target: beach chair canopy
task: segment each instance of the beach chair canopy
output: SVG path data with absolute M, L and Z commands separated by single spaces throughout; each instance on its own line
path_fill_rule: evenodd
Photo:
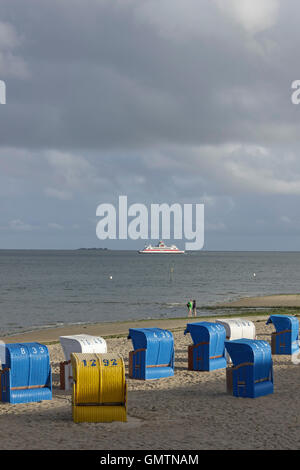
M 196 322 L 187 324 L 184 334 L 188 333 L 191 335 L 194 345 L 189 348 L 189 370 L 204 370 L 209 371 L 226 367 L 225 348 L 226 331 L 224 326 L 216 323 L 208 322 Z
M 271 393 L 273 393 L 273 366 L 271 348 L 268 342 L 261 340 L 254 340 L 242 338 L 238 340 L 225 341 L 225 347 L 231 357 L 233 364 L 233 377 L 234 381 L 233 388 L 234 395 L 254 398 Z
M 129 329 L 128 339 L 131 339 L 135 351 L 138 350 L 143 349 L 147 350 L 146 365 L 172 364 L 174 352 L 174 340 L 173 335 L 170 331 L 158 328 L 137 328 L 135 329 Z
M 298 342 L 299 338 L 299 323 L 298 319 L 294 316 L 290 315 L 284 315 L 276 314 L 270 316 L 266 324 L 273 323 L 276 330 L 276 332 L 272 334 L 272 352 L 275 354 L 285 354 L 289 355 L 295 353 L 299 351 L 299 346 Z
M 98 336 L 93 336 L 85 334 L 77 334 L 79 335 L 63 336 L 60 337 L 60 341 L 65 357 L 65 361 L 70 361 L 71 353 L 107 353 L 107 346 L 106 342 L 102 337 Z
M 188 332 L 191 335 L 194 345 L 204 342 L 209 342 L 210 346 L 211 352 L 220 353 L 224 350 L 224 342 L 226 338 L 226 331 L 224 326 L 216 323 L 208 322 L 199 322 L 191 323 L 187 324 L 184 334 L 185 336 Z
M 277 333 L 282 332 L 280 331 L 290 330 L 292 334 L 292 341 L 294 341 L 298 339 L 299 331 L 299 320 L 295 316 L 289 315 L 285 315 L 275 314 L 270 316 L 266 323 L 267 324 L 271 324 L 269 323 L 273 323 Z
M 239 364 L 248 363 L 255 364 L 257 371 L 268 369 L 272 363 L 272 358 L 271 347 L 267 341 L 246 339 L 247 338 L 243 338 L 230 341 L 225 341 L 225 347 L 229 354 L 232 360 L 234 367 L 241 365 Z
M 226 331 L 226 339 L 230 340 L 241 339 L 239 338 L 255 339 L 256 335 L 256 331 L 254 323 L 251 321 L 238 318 L 237 319 L 228 319 L 217 319 L 215 322 L 224 326 Z
M 3 401 L 8 401 L 12 403 L 22 403 L 34 401 L 47 400 L 52 398 L 52 387 L 50 359 L 48 349 L 46 346 L 39 343 L 14 343 L 5 345 L 5 360 L 2 364 L 1 385 L 2 397 Z

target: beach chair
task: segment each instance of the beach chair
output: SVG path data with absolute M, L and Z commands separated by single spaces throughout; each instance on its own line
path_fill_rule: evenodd
M 129 377 L 135 379 L 147 380 L 152 379 L 158 379 L 173 376 L 174 374 L 174 340 L 173 335 L 170 331 L 158 328 L 138 328 L 134 329 L 129 329 L 128 339 L 131 339 L 133 344 L 134 350 L 129 353 Z
M 234 340 L 243 338 L 250 339 L 256 339 L 256 331 L 255 324 L 251 321 L 238 318 L 224 318 L 218 319 L 215 322 L 224 326 L 226 331 L 226 340 Z M 231 359 L 227 351 L 225 355 L 228 363 L 230 363 Z
M 299 352 L 299 320 L 295 316 L 289 315 L 285 315 L 277 314 L 270 316 L 266 324 L 273 323 L 276 330 L 277 331 L 272 333 L 271 340 L 271 344 L 272 354 L 285 355 L 291 355 Z
M 191 336 L 194 344 L 188 347 L 188 369 L 195 371 L 209 371 L 226 368 L 225 347 L 226 331 L 224 326 L 216 323 L 208 322 L 196 322 L 194 323 L 187 324 L 184 334 L 185 336 L 188 332 Z
M 224 326 L 226 331 L 226 340 L 232 340 L 244 338 L 249 339 L 256 339 L 256 332 L 255 325 L 252 321 L 246 320 L 239 318 L 223 318 L 215 320 L 217 321 L 215 322 Z
M 48 348 L 43 344 L 32 342 L 34 343 L 25 343 L 5 344 L 5 358 L 2 359 L 2 368 L 0 372 L 0 376 L 1 382 L 0 386 L 1 394 L 0 399 L 4 402 L 15 403 L 13 404 L 22 403 L 35 402 L 52 399 L 52 375 Z
M 125 376 L 125 367 L 123 359 L 117 356 L 107 354 L 87 353 L 71 353 L 72 374 L 74 378 L 72 398 L 72 414 L 74 422 L 78 423 L 85 422 L 93 423 L 100 422 L 123 421 L 127 421 L 127 388 Z
M 260 340 L 240 339 L 239 340 L 225 341 L 225 346 L 232 359 L 232 365 L 226 368 L 226 376 L 227 392 L 234 395 L 236 397 L 255 398 L 273 393 L 273 366 L 271 348 L 268 342 Z
M 60 388 L 67 391 L 71 390 L 73 381 L 71 361 L 71 353 L 107 353 L 107 345 L 105 340 L 101 337 L 97 336 L 93 336 L 85 334 L 77 334 L 79 335 L 63 336 L 60 337 L 60 341 L 65 357 L 65 361 L 60 363 Z

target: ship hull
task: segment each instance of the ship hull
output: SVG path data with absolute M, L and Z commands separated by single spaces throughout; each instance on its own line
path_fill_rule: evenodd
M 141 250 L 137 253 L 142 254 L 183 254 L 186 252 L 182 251 L 178 250 L 179 251 L 173 250 Z

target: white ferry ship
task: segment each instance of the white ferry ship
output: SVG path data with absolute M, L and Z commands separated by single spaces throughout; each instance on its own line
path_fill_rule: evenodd
M 149 245 L 145 245 L 144 249 L 139 251 L 138 253 L 143 254 L 183 254 L 186 252 L 184 251 L 180 250 L 174 245 L 169 246 L 171 247 L 166 246 L 164 242 L 160 241 L 156 246 Z

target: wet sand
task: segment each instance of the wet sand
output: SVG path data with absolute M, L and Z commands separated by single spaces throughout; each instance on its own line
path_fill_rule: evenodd
M 175 343 L 175 376 L 157 381 L 139 381 L 128 379 L 128 423 L 90 423 L 76 424 L 72 422 L 71 395 L 59 389 L 59 362 L 64 359 L 62 350 L 59 343 L 49 345 L 53 374 L 53 400 L 48 402 L 14 405 L 0 402 L 0 425 L 3 430 L 0 445 L 0 449 L 55 449 L 142 450 L 261 449 L 299 449 L 300 445 L 300 365 L 294 365 L 289 356 L 273 356 L 274 364 L 274 394 L 255 399 L 236 398 L 226 393 L 225 369 L 211 372 L 193 372 L 187 370 L 187 347 L 192 342 L 189 335 L 183 336 L 183 330 L 189 318 L 162 323 L 154 322 L 157 326 L 173 329 Z M 109 352 L 114 352 L 123 356 L 128 370 L 128 353 L 132 348 L 131 341 L 127 340 L 128 327 L 135 324 L 126 322 L 118 325 L 95 325 L 77 329 L 63 329 L 64 334 L 76 332 L 88 332 L 106 337 Z M 258 339 L 271 340 L 270 336 L 273 331 L 273 325 L 266 325 L 266 317 L 255 318 L 255 322 Z M 51 341 L 57 340 L 61 330 L 54 331 L 46 330 L 43 337 L 37 331 L 34 338 L 44 341 L 46 337 Z M 29 337 L 25 335 L 14 339 L 27 341 Z M 153 322 L 144 322 L 151 327 Z M 112 334 L 121 336 L 117 337 L 108 337 Z
M 278 307 L 282 308 L 286 307 L 289 308 L 293 307 L 296 308 L 300 308 L 300 294 L 281 294 L 279 295 L 272 295 L 266 296 L 250 297 L 242 298 L 236 301 L 229 302 L 223 303 L 218 304 L 218 307 L 231 308 L 243 308 L 241 307 L 250 308 L 274 308 Z
M 6 337 L 0 337 L 0 340 L 8 342 L 43 342 L 46 344 L 59 341 L 59 337 L 64 335 L 85 334 L 95 335 L 107 337 L 108 336 L 120 336 L 128 334 L 129 328 L 156 327 L 175 330 L 179 328 L 184 328 L 188 320 L 189 322 L 196 321 L 202 321 L 203 317 L 191 318 L 166 319 L 150 320 L 129 321 L 121 322 L 110 322 L 82 325 L 71 325 L 52 328 L 41 329 L 13 335 Z

